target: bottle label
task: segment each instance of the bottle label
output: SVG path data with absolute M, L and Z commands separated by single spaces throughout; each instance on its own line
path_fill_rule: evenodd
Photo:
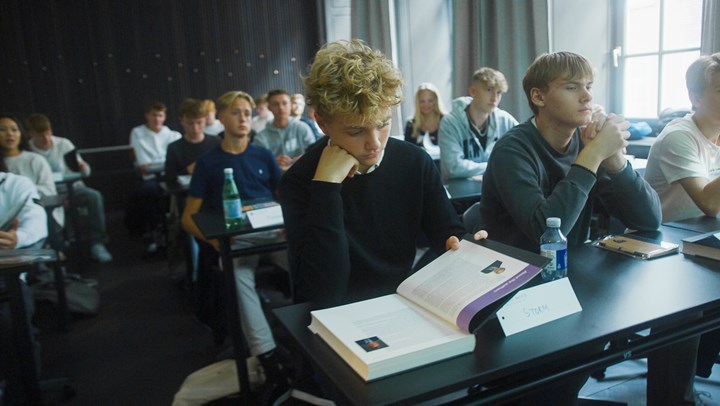
M 241 204 L 239 199 L 233 199 L 231 200 L 224 200 L 223 205 L 225 218 L 233 219 L 237 219 L 241 218 L 242 214 L 242 209 Z
M 541 255 L 550 259 L 552 261 L 544 268 L 547 270 L 554 271 L 559 270 L 563 270 L 567 268 L 567 249 L 566 248 L 557 250 L 553 249 L 541 249 Z

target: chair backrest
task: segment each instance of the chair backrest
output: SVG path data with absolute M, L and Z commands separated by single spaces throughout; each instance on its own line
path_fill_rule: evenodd
M 467 233 L 472 234 L 479 230 L 478 226 L 481 224 L 482 218 L 480 211 L 480 202 L 476 202 L 466 209 L 462 216 L 462 221 Z

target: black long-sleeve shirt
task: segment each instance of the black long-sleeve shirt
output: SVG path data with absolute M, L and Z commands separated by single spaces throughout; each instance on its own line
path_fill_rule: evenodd
M 458 216 L 449 201 L 442 185 L 439 172 L 427 153 L 410 144 L 390 138 L 380 165 L 372 172 L 346 179 L 340 184 L 312 180 L 322 151 L 327 143 L 317 143 L 281 178 L 279 189 L 288 239 L 290 266 L 296 279 L 296 293 L 300 300 L 310 300 L 319 307 L 355 301 L 393 292 L 399 283 L 409 275 L 414 258 L 417 236 L 424 231 L 434 251 L 444 253 L 446 240 L 452 235 L 461 236 L 464 232 Z

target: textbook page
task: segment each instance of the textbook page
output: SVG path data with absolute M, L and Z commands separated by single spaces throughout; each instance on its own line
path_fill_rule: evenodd
M 402 282 L 397 290 L 399 294 L 421 306 L 447 321 L 467 331 L 472 317 L 485 307 L 513 291 L 536 275 L 539 269 L 522 261 L 463 239 L 457 251 L 450 250 Z
M 312 323 L 308 328 L 320 336 L 365 379 L 372 379 L 462 353 L 472 351 L 475 341 L 473 336 L 440 319 L 397 294 L 393 294 L 350 304 L 312 312 Z

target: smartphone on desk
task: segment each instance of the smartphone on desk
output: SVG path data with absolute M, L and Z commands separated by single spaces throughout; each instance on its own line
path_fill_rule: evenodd
M 628 233 L 629 234 L 610 235 L 595 241 L 591 244 L 601 248 L 642 259 L 650 259 L 678 252 L 679 244 L 662 241 L 656 241 L 648 239 Z

